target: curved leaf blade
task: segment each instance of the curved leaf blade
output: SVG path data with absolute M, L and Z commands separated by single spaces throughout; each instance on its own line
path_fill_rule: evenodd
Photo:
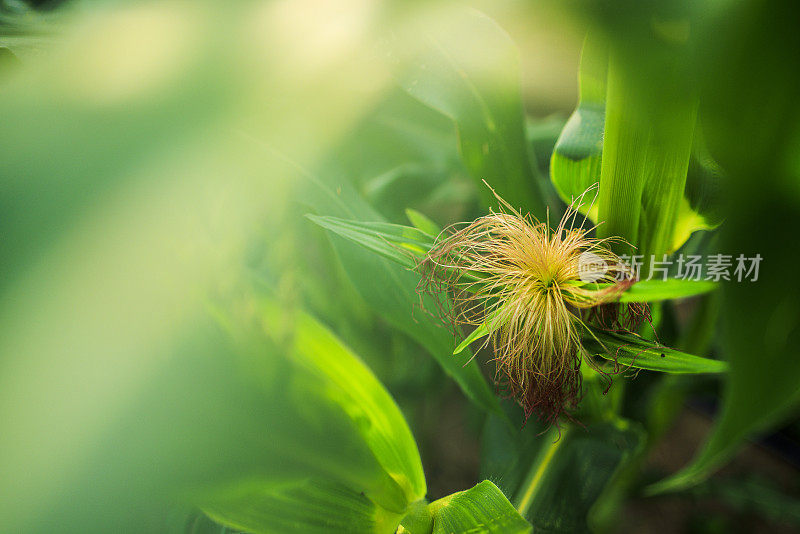
M 715 290 L 720 286 L 717 282 L 705 280 L 673 279 L 663 280 L 645 280 L 637 282 L 620 295 L 618 301 L 623 303 L 646 302 L 655 302 L 673 299 L 687 298 L 702 295 Z M 611 284 L 588 284 L 583 287 L 592 287 L 592 285 L 598 289 L 606 289 Z
M 698 281 L 679 279 L 668 279 L 666 280 L 646 280 L 638 282 L 622 294 L 619 301 L 624 303 L 641 302 L 654 302 L 672 299 L 686 298 L 701 295 L 713 291 L 719 287 L 718 283 L 711 281 Z
M 439 235 L 442 231 L 441 227 L 421 212 L 411 208 L 408 208 L 404 211 L 407 217 L 414 227 L 434 237 Z
M 337 387 L 337 393 L 332 397 L 350 416 L 359 419 L 362 435 L 385 470 L 395 479 L 404 490 L 410 503 L 421 498 L 426 494 L 425 479 L 417 446 L 401 411 L 388 392 L 367 367 L 327 329 L 309 315 L 300 314 L 297 318 L 294 340 L 297 361 L 329 383 L 328 388 Z M 285 311 L 275 304 L 267 302 L 262 307 L 266 328 L 273 330 L 280 326 Z M 362 421 L 369 421 L 367 426 Z
M 422 258 L 433 245 L 433 237 L 417 228 L 382 222 L 367 222 L 349 221 L 335 217 L 307 214 L 307 218 L 326 229 L 361 245 L 407 268 L 414 268 L 416 264 L 414 257 Z
M 627 334 L 608 332 L 588 326 L 589 334 L 583 337 L 583 347 L 592 354 L 614 362 L 618 365 L 653 371 L 657 371 L 675 374 L 721 373 L 728 372 L 728 362 L 700 357 L 669 348 L 639 337 Z
M 314 532 L 337 531 L 344 525 L 358 525 L 363 532 L 388 532 L 394 529 L 411 504 L 424 497 L 426 486 L 419 453 L 409 427 L 394 400 L 368 368 L 328 330 L 310 316 L 301 312 L 289 313 L 273 299 L 263 298 L 257 301 L 235 302 L 231 309 L 244 312 L 216 312 L 246 356 L 253 358 L 265 335 L 277 346 L 281 341 L 287 350 L 280 356 L 274 355 L 271 361 L 256 364 L 254 375 L 264 382 L 260 388 L 270 393 L 265 402 L 273 407 L 275 414 L 268 421 L 271 458 L 276 467 L 265 466 L 198 492 L 193 501 L 218 523 L 252 532 Z
M 482 186 L 481 181 L 486 180 L 510 203 L 544 219 L 545 207 L 525 138 L 525 121 L 520 88 L 518 51 L 509 36 L 492 20 L 478 11 L 470 9 L 454 9 L 449 11 L 421 36 L 413 35 L 414 40 L 423 39 L 425 44 L 417 56 L 407 62 L 401 61 L 401 84 L 409 94 L 452 119 L 458 132 L 459 149 L 465 165 L 478 186 L 485 205 L 492 206 L 497 202 L 489 189 Z
M 536 532 L 569 533 L 590 531 L 593 509 L 620 470 L 633 455 L 643 442 L 644 434 L 640 427 L 625 420 L 592 422 L 581 429 L 568 424 L 559 432 L 555 427 L 542 435 L 542 428 L 534 423 L 528 425 L 521 431 L 507 431 L 499 420 L 490 417 L 483 435 L 483 454 L 481 476 L 490 477 L 509 495 L 516 508 L 533 526 Z
M 310 188 L 305 191 L 304 200 L 320 214 L 332 216 L 322 221 L 344 234 L 332 236 L 332 242 L 352 283 L 367 303 L 390 323 L 410 336 L 425 347 L 470 400 L 485 410 L 502 414 L 498 399 L 469 352 L 453 357 L 453 337 L 434 317 L 425 314 L 422 321 L 414 316 L 420 313 L 420 298 L 423 311 L 437 309 L 432 297 L 416 294 L 419 276 L 408 268 L 425 239 L 425 233 L 412 227 L 360 222 L 364 220 L 379 221 L 382 217 L 369 207 L 349 184 L 338 182 L 336 189 L 308 174 Z M 398 253 L 399 245 L 409 245 L 409 260 Z M 364 239 L 384 257 L 365 251 Z M 384 235 L 378 236 L 376 231 L 382 231 Z M 393 256 L 392 263 L 386 260 Z
M 431 503 L 429 507 L 433 520 L 432 534 L 519 534 L 531 532 L 531 526 L 514 508 L 499 488 L 488 479 L 468 490 L 456 493 Z
M 491 332 L 486 323 L 484 323 L 472 331 L 469 335 L 465 337 L 463 341 L 454 349 L 453 354 L 459 354 L 464 350 L 473 342 L 486 336 L 490 334 Z
M 246 532 L 259 534 L 276 532 L 322 534 L 333 532 L 357 532 L 383 534 L 393 531 L 403 515 L 390 512 L 377 506 L 361 493 L 345 486 L 312 478 L 273 487 L 268 486 L 246 485 L 232 488 L 218 496 L 214 505 L 204 507 L 204 513 L 219 524 L 214 532 L 222 534 L 230 527 Z
M 551 156 L 550 178 L 561 199 L 568 204 L 589 188 L 600 181 L 601 164 L 605 118 L 605 99 L 608 58 L 608 48 L 606 43 L 596 35 L 590 33 L 586 38 L 581 55 L 579 74 L 579 101 L 575 110 L 566 123 L 557 141 Z M 597 202 L 583 204 L 578 210 L 597 222 Z

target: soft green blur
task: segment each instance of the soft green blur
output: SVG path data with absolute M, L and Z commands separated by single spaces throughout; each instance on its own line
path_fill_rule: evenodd
M 292 239 L 286 221 L 297 209 L 289 200 L 299 172 L 288 160 L 295 153 L 312 162 L 363 109 L 364 102 L 385 81 L 380 69 L 356 64 L 361 33 L 369 31 L 374 12 L 355 6 L 332 14 L 343 18 L 345 32 L 319 32 L 329 14 L 290 3 L 149 2 L 145 3 L 71 6 L 58 22 L 54 37 L 12 71 L 2 72 L 0 148 L 2 262 L 0 268 L 0 512 L 4 531 L 76 531 L 151 530 L 165 527 L 171 508 L 216 502 L 210 495 L 240 480 L 266 479 L 270 485 L 297 483 L 316 473 L 396 514 L 425 493 L 420 465 L 381 467 L 347 421 L 358 415 L 340 404 L 322 381 L 304 377 L 293 394 L 294 364 L 284 363 L 284 345 L 293 338 L 292 300 L 281 264 L 291 262 Z M 222 327 L 238 294 L 252 298 L 254 291 L 277 295 L 287 313 L 282 332 L 252 333 L 238 342 Z M 263 282 L 254 281 L 251 264 L 268 249 L 279 274 Z M 397 412 L 381 432 L 401 431 L 405 424 Z M 416 449 L 410 434 L 399 447 Z M 365 75 L 357 81 L 346 72 L 349 67 Z M 316 98 L 323 82 L 330 100 Z M 298 449 L 298 444 L 314 445 L 309 452 Z
M 619 52 L 617 67 L 639 108 L 618 95 L 613 104 L 615 162 L 605 159 L 603 173 L 620 188 L 602 190 L 600 213 L 633 242 L 660 252 L 680 247 L 765 257 L 758 284 L 726 283 L 701 336 L 725 369 L 719 424 L 691 468 L 655 489 L 678 490 L 703 480 L 756 431 L 765 431 L 793 414 L 798 398 L 798 292 L 791 260 L 800 198 L 800 76 L 789 67 L 799 46 L 789 7 L 744 0 L 663 3 L 474 1 L 463 3 L 362 0 L 126 1 L 75 0 L 45 14 L 18 9 L 21 4 L 1 0 L 0 91 L 0 532 L 184 532 L 200 509 L 220 523 L 255 532 L 394 531 L 401 521 L 410 532 L 417 512 L 424 532 L 438 510 L 446 526 L 491 528 L 493 512 L 520 532 L 528 528 L 519 513 L 538 528 L 613 530 L 614 516 L 640 470 L 646 414 L 683 401 L 688 383 L 617 377 L 610 397 L 598 380 L 590 385 L 586 429 L 573 426 L 558 445 L 534 423 L 522 430 L 517 407 L 497 396 L 489 373 L 469 349 L 453 357 L 454 337 L 430 316 L 432 302 L 416 294 L 416 274 L 314 225 L 307 214 L 381 224 L 426 220 L 432 228 L 475 218 L 496 203 L 482 179 L 524 211 L 555 219 L 564 199 L 587 183 L 585 175 L 547 177 L 554 145 L 553 169 L 590 155 L 592 172 L 601 172 L 603 121 L 578 129 L 573 118 L 555 144 L 577 93 L 578 56 L 584 33 L 589 27 Z M 480 452 L 481 473 L 499 486 L 473 479 L 458 490 L 474 489 L 427 504 L 430 440 L 449 440 L 444 395 L 458 398 Z M 653 35 L 682 37 L 680 71 L 669 71 L 651 46 Z M 670 100 L 674 78 L 691 84 L 691 104 L 657 110 L 664 124 L 649 121 L 654 99 Z M 670 184 L 650 173 L 653 162 L 672 169 Z M 692 332 L 691 322 L 665 334 L 668 343 Z M 713 240 L 689 232 L 720 224 Z M 587 135 L 569 152 L 568 133 Z M 637 169 L 628 176 L 618 170 L 626 162 Z
M 387 98 L 425 118 L 424 107 L 393 90 L 398 58 L 420 51 L 415 34 L 430 23 L 447 21 L 448 11 L 408 10 L 372 2 L 240 2 L 76 2 L 45 16 L 26 11 L 10 17 L 2 43 L 21 59 L 0 72 L 0 155 L 2 260 L 0 274 L 0 516 L 3 530 L 33 532 L 181 530 L 196 506 L 220 522 L 253 531 L 393 531 L 410 507 L 427 493 L 418 451 L 403 416 L 378 381 L 338 339 L 302 309 L 311 309 L 340 331 L 360 334 L 351 338 L 380 368 L 382 341 L 366 341 L 358 330 L 375 317 L 335 264 L 323 242 L 303 216 L 311 208 L 328 213 L 358 210 L 366 217 L 379 216 L 363 200 L 354 168 L 334 165 L 349 158 L 336 147 L 362 127 L 362 119 Z M 436 324 L 420 331 L 411 299 L 398 290 L 393 308 L 375 300 L 387 288 L 368 276 L 367 300 L 435 352 L 470 397 L 499 412 L 497 401 L 475 363 L 449 361 L 448 335 Z M 459 159 L 448 119 L 428 111 L 446 154 L 428 149 L 441 177 Z M 474 180 L 457 174 L 433 205 L 452 202 L 452 191 L 475 192 Z M 385 156 L 353 157 L 371 179 L 370 161 L 385 168 Z M 394 334 L 396 352 L 418 352 L 407 337 Z M 404 279 L 398 287 L 411 288 L 413 276 L 386 269 L 385 275 Z M 393 42 L 378 42 L 389 20 L 394 25 Z M 363 254 L 350 256 L 355 265 L 374 262 Z M 428 178 L 427 192 L 441 184 Z

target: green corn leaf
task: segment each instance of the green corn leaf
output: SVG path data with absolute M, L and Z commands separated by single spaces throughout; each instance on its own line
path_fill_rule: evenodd
M 568 204 L 600 180 L 604 125 L 605 121 L 605 101 L 608 54 L 607 44 L 597 35 L 590 33 L 587 37 L 582 50 L 579 75 L 579 101 L 576 109 L 564 127 L 552 153 L 550 170 L 552 182 L 564 202 Z M 584 202 L 578 210 L 597 222 L 597 202 Z
M 609 42 L 597 31 L 591 31 L 585 40 L 580 65 L 578 106 L 563 129 L 551 158 L 551 180 L 562 199 L 569 204 L 594 184 L 601 183 L 601 192 L 597 199 L 587 198 L 578 210 L 595 222 L 613 217 L 627 217 L 619 227 L 600 229 L 608 235 L 621 235 L 634 244 L 641 240 L 640 251 L 647 247 L 645 255 L 676 251 L 694 231 L 715 229 L 721 221 L 720 196 L 722 171 L 709 153 L 699 129 L 693 135 L 694 115 L 692 99 L 683 88 L 677 88 L 649 102 L 636 92 L 651 92 L 649 86 L 636 88 L 634 83 L 621 77 L 619 64 L 612 72 L 612 101 L 608 110 L 606 101 L 609 71 Z M 677 81 L 669 78 L 669 74 L 658 73 L 661 78 L 657 84 L 674 87 Z M 643 125 L 635 126 L 634 116 L 648 116 Z M 618 139 L 617 124 L 626 124 L 621 134 L 628 140 Z M 602 162 L 603 150 L 618 163 Z M 627 64 L 628 60 L 615 59 L 615 63 L 622 61 L 635 72 L 643 72 Z M 606 165 L 605 182 L 601 181 L 602 165 Z M 604 149 L 604 140 L 611 145 Z M 610 131 L 605 132 L 608 119 Z M 629 113 L 624 118 L 618 113 Z
M 376 222 L 362 222 L 348 221 L 334 217 L 324 216 L 317 216 L 309 214 L 308 218 L 322 227 L 359 244 L 407 268 L 414 268 L 416 264 L 414 258 L 423 258 L 427 252 L 432 247 L 434 238 L 430 235 L 416 228 L 388 223 Z
M 728 370 L 727 362 L 705 358 L 681 352 L 633 335 L 604 331 L 588 326 L 589 333 L 582 338 L 584 348 L 591 354 L 613 361 L 619 366 L 678 374 L 695 373 L 722 373 Z
M 274 532 L 324 534 L 332 532 L 349 532 L 390 534 L 394 532 L 401 516 L 378 507 L 361 493 L 345 486 L 326 481 L 311 478 L 272 486 L 265 484 L 242 484 L 216 494 L 214 504 L 204 507 L 205 513 L 218 524 L 216 533 L 221 534 L 225 528 L 256 534 Z
M 503 308 L 499 308 L 488 314 L 484 323 L 476 328 L 458 345 L 454 351 L 454 354 L 458 354 L 466 348 L 473 342 L 486 336 L 489 335 L 503 325 L 503 321 L 498 319 Z
M 478 11 L 467 9 L 452 9 L 420 34 L 416 33 L 408 38 L 423 42 L 422 50 L 413 58 L 398 57 L 401 84 L 409 94 L 452 119 L 457 129 L 460 152 L 464 163 L 478 187 L 486 206 L 497 204 L 489 188 L 482 186 L 481 180 L 486 180 L 510 203 L 544 219 L 545 207 L 537 181 L 538 177 L 530 158 L 525 138 L 525 121 L 520 90 L 518 51 L 508 35 L 493 21 Z
M 359 422 L 360 431 L 375 456 L 387 472 L 396 480 L 410 503 L 425 496 L 426 488 L 421 463 L 415 442 L 401 412 L 389 394 L 366 366 L 354 355 L 329 331 L 308 315 L 301 314 L 296 317 L 297 325 L 293 335 L 297 362 L 322 377 L 330 384 L 326 389 L 338 388 L 332 396 L 348 415 Z M 274 302 L 267 301 L 261 306 L 266 331 L 274 331 L 279 328 L 286 312 Z
M 514 508 L 500 489 L 489 480 L 484 480 L 471 489 L 455 493 L 433 502 L 426 507 L 431 520 L 427 523 L 419 522 L 406 526 L 405 522 L 398 532 L 412 534 L 519 534 L 531 532 L 531 526 Z
M 700 281 L 680 279 L 666 279 L 664 280 L 644 280 L 635 283 L 619 297 L 619 302 L 627 303 L 638 302 L 655 302 L 672 299 L 686 298 L 701 295 L 713 291 L 720 286 L 717 282 L 701 280 Z M 599 289 L 607 288 L 610 284 L 587 284 L 586 288 L 595 286 Z
M 454 494 L 434 502 L 429 505 L 432 510 L 434 526 L 432 534 L 470 534 L 474 533 L 497 534 L 509 534 L 526 533 L 531 531 L 531 526 L 514 508 L 497 486 L 488 479 L 468 490 Z
M 566 423 L 560 431 L 554 427 L 543 433 L 543 427 L 535 422 L 528 422 L 522 430 L 506 430 L 499 419 L 490 417 L 483 434 L 481 476 L 492 478 L 511 499 L 518 512 L 532 524 L 535 531 L 560 533 L 585 532 L 591 530 L 593 508 L 620 469 L 632 456 L 643 441 L 644 433 L 638 426 L 623 420 L 592 422 L 581 428 Z
M 634 284 L 620 296 L 619 302 L 654 302 L 672 299 L 686 298 L 701 295 L 713 291 L 719 287 L 718 283 L 711 281 L 698 281 L 679 279 L 667 279 L 665 280 L 644 280 Z
M 284 379 L 267 381 L 268 387 L 275 388 L 284 416 L 271 419 L 274 463 L 289 465 L 298 461 L 306 471 L 282 473 L 282 477 L 254 471 L 251 476 L 203 492 L 195 501 L 217 522 L 251 532 L 314 532 L 337 531 L 349 525 L 365 532 L 392 532 L 413 503 L 425 496 L 426 487 L 419 454 L 411 433 L 398 407 L 372 373 L 331 333 L 307 314 L 286 311 L 274 301 L 264 298 L 256 305 L 236 306 L 236 309 L 255 310 L 255 316 L 235 314 L 224 320 L 235 339 L 248 339 L 248 333 L 239 326 L 254 323 L 269 335 L 281 340 L 287 328 L 291 331 L 291 348 L 284 356 L 292 366 Z M 307 426 L 320 431 L 349 434 L 350 443 L 338 443 L 342 453 L 359 451 L 365 467 L 375 461 L 386 478 L 367 487 L 353 476 L 360 471 L 347 466 L 346 458 L 329 450 L 336 442 L 331 440 L 297 442 L 284 428 Z M 332 419 L 331 409 L 342 414 Z M 302 415 L 290 418 L 298 408 Z
M 405 211 L 407 217 L 412 224 L 412 225 L 428 235 L 436 237 L 440 234 L 442 230 L 440 226 L 420 212 L 411 208 L 407 208 Z
M 453 354 L 458 354 L 468 347 L 471 343 L 475 341 L 491 334 L 491 331 L 485 322 L 478 327 L 473 330 L 469 335 L 465 337 L 463 341 L 454 349 Z
M 718 10 L 698 30 L 698 41 L 708 44 L 701 68 L 710 82 L 702 98 L 705 137 L 722 167 L 730 174 L 726 186 L 726 219 L 720 230 L 720 250 L 726 253 L 764 257 L 757 282 L 724 282 L 721 293 L 720 349 L 731 368 L 714 429 L 691 463 L 679 473 L 650 488 L 653 492 L 682 490 L 703 480 L 727 462 L 747 439 L 764 433 L 797 414 L 800 378 L 800 358 L 796 357 L 800 339 L 800 288 L 790 281 L 798 276 L 793 250 L 797 239 L 797 225 L 785 223 L 800 217 L 800 139 L 797 129 L 799 78 L 783 66 L 792 57 L 785 45 L 797 46 L 799 34 L 789 21 L 791 6 L 758 5 L 737 14 L 729 33 L 718 32 L 720 22 L 731 20 L 726 9 Z M 762 104 L 751 107 L 754 98 Z M 742 45 L 729 46 L 733 41 Z
M 420 277 L 409 269 L 427 238 L 432 245 L 432 237 L 413 227 L 378 225 L 361 221 L 381 221 L 382 217 L 369 207 L 349 184 L 337 181 L 334 175 L 319 179 L 307 172 L 302 198 L 322 216 L 328 217 L 322 221 L 343 234 L 332 235 L 332 242 L 352 283 L 370 306 L 391 324 L 409 335 L 424 346 L 442 367 L 458 384 L 467 397 L 483 409 L 500 414 L 499 401 L 468 350 L 457 356 L 452 355 L 453 340 L 448 331 L 435 319 L 425 314 L 438 308 L 431 297 L 418 295 L 416 289 Z M 379 254 L 364 249 L 373 247 Z M 419 311 L 421 297 L 424 310 Z M 407 249 L 409 258 L 402 257 Z M 418 319 L 415 314 L 424 316 L 423 320 Z M 376 235 L 376 228 L 384 234 Z
M 696 99 L 687 85 L 685 67 L 680 52 L 654 38 L 651 49 L 660 62 L 628 49 L 627 45 L 613 46 L 610 54 L 602 167 L 599 194 L 599 220 L 604 222 L 598 229 L 599 237 L 618 236 L 638 247 L 637 253 L 642 254 L 645 260 L 671 251 L 679 209 L 682 202 L 691 151 L 696 114 Z M 649 267 L 645 266 L 643 273 L 649 273 Z

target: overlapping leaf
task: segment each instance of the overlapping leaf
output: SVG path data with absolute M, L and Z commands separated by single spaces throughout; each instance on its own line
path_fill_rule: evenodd
M 509 37 L 495 22 L 478 11 L 457 9 L 448 11 L 433 26 L 406 38 L 422 41 L 423 46 L 411 59 L 396 50 L 391 52 L 397 62 L 398 75 L 405 90 L 416 98 L 452 119 L 458 132 L 458 143 L 463 161 L 477 185 L 486 180 L 512 204 L 541 217 L 545 215 L 543 197 L 537 181 L 538 176 L 531 162 L 525 138 L 525 122 L 520 91 L 518 51 Z M 485 205 L 494 205 L 497 201 L 487 189 L 479 186 Z
M 724 282 L 721 297 L 721 347 L 730 367 L 730 378 L 723 391 L 721 407 L 713 432 L 688 467 L 650 489 L 654 491 L 677 491 L 699 483 L 730 459 L 746 439 L 764 432 L 796 413 L 799 399 L 800 360 L 795 356 L 800 339 L 800 291 L 793 281 L 797 270 L 786 244 L 797 242 L 797 227 L 784 221 L 796 221 L 800 213 L 800 166 L 796 157 L 800 148 L 797 123 L 799 108 L 795 96 L 800 88 L 800 77 L 784 67 L 790 56 L 788 47 L 798 46 L 800 36 L 787 18 L 793 9 L 787 4 L 759 5 L 732 14 L 721 8 L 698 24 L 698 37 L 706 44 L 707 55 L 698 67 L 711 82 L 703 93 L 704 137 L 730 176 L 726 192 L 729 199 L 719 247 L 724 253 L 763 258 L 758 281 Z M 754 97 L 764 104 L 751 107 Z M 756 68 L 759 76 L 748 75 Z
M 675 373 L 717 373 L 726 371 L 726 363 L 676 351 L 639 337 L 596 330 L 583 336 L 591 353 L 635 368 Z M 413 268 L 433 244 L 433 237 L 416 228 L 383 223 L 364 223 L 343 220 L 333 217 L 309 217 L 327 229 L 340 235 L 408 268 Z M 677 279 L 662 280 L 648 280 L 637 283 L 620 296 L 620 302 L 652 302 L 675 298 L 682 298 L 699 295 L 714 290 L 717 286 L 715 282 Z M 488 321 L 468 334 L 453 352 L 458 355 L 467 348 L 469 344 L 491 334 L 493 330 L 501 326 Z M 599 290 L 606 285 L 597 284 Z
M 489 419 L 483 435 L 483 458 L 481 474 L 494 480 L 511 499 L 518 512 L 531 522 L 535 531 L 565 533 L 589 531 L 593 507 L 620 468 L 638 448 L 643 437 L 641 428 L 624 421 L 593 422 L 584 427 L 565 425 L 561 431 L 554 428 L 545 434 L 533 423 L 529 423 L 522 432 L 515 435 L 505 432 L 498 421 Z
M 676 251 L 694 231 L 713 229 L 720 223 L 720 191 L 723 173 L 706 148 L 700 131 L 695 132 L 692 98 L 686 95 L 661 102 L 647 102 L 648 96 L 636 95 L 644 87 L 622 87 L 632 81 L 619 76 L 624 72 L 637 71 L 636 65 L 629 64 L 631 53 L 615 60 L 613 94 L 624 92 L 611 105 L 611 114 L 606 116 L 609 68 L 609 41 L 597 31 L 591 31 L 585 42 L 580 67 L 580 98 L 577 108 L 565 126 L 552 155 L 551 179 L 563 200 L 568 203 L 582 194 L 592 185 L 600 183 L 600 195 L 592 202 L 590 198 L 581 209 L 595 221 L 607 221 L 601 228 L 603 235 L 618 235 L 639 246 L 639 252 L 646 257 Z M 657 84 L 674 87 L 667 92 L 672 96 L 686 93 L 686 89 L 661 73 L 663 80 Z M 642 126 L 635 126 L 637 120 L 645 114 L 649 117 Z M 647 78 L 640 67 L 632 78 Z M 617 138 L 618 133 L 631 136 L 626 140 Z M 652 152 L 644 147 L 647 143 L 653 144 Z M 617 125 L 623 123 L 626 127 L 618 132 Z M 659 59 L 669 60 L 663 52 Z M 648 64 L 654 65 L 652 58 L 647 58 Z
M 381 222 L 382 217 L 369 207 L 345 180 L 338 181 L 336 174 L 322 179 L 307 175 L 308 180 L 303 199 L 318 213 L 318 221 L 344 234 L 332 234 L 331 238 L 346 272 L 354 285 L 367 303 L 391 324 L 424 345 L 446 372 L 457 382 L 468 398 L 486 410 L 500 413 L 498 401 L 491 388 L 468 351 L 459 357 L 452 357 L 453 340 L 449 332 L 427 314 L 437 306 L 430 297 L 417 295 L 416 289 L 420 278 L 408 269 L 414 257 L 420 256 L 432 242 L 432 237 L 413 227 L 391 226 Z M 338 183 L 337 192 L 331 189 L 329 182 Z M 369 251 L 363 248 L 365 243 L 369 243 Z M 363 221 L 379 221 L 377 227 L 374 222 L 363 223 Z M 400 263 L 389 262 L 388 257 Z M 427 320 L 418 320 L 420 314 Z M 385 234 L 379 237 L 376 230 Z
M 678 374 L 693 373 L 722 373 L 728 370 L 727 362 L 705 358 L 685 353 L 653 342 L 637 336 L 620 333 L 606 332 L 590 327 L 590 333 L 583 336 L 583 345 L 589 353 L 615 362 L 617 366 Z
M 427 517 L 411 522 L 404 522 L 399 532 L 410 534 L 522 534 L 531 532 L 531 526 L 517 511 L 498 487 L 488 479 L 467 490 L 458 492 L 433 502 L 419 512 Z

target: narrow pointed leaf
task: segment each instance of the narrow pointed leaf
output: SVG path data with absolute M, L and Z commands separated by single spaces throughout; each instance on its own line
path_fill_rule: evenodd
M 638 302 L 655 302 L 672 299 L 686 298 L 701 295 L 713 291 L 719 287 L 718 283 L 712 281 L 676 279 L 668 279 L 664 280 L 644 280 L 634 284 L 619 297 L 619 302 L 627 303 Z M 607 288 L 610 284 L 593 284 L 599 289 Z
M 408 268 L 413 268 L 416 264 L 414 257 L 423 257 L 433 244 L 433 237 L 417 228 L 381 222 L 364 222 L 350 221 L 328 216 L 317 216 L 309 214 L 308 218 L 322 227 L 334 232 Z
M 407 217 L 414 227 L 415 227 L 431 236 L 438 236 L 441 232 L 442 228 L 425 215 L 418 211 L 408 207 L 405 211 Z
M 503 308 L 499 308 L 489 313 L 484 322 L 471 332 L 454 351 L 454 354 L 458 354 L 470 345 L 469 344 L 490 334 L 499 328 L 504 325 L 504 318 L 500 316 Z
M 434 239 L 414 227 L 383 225 L 377 226 L 372 222 L 364 223 L 360 221 L 379 221 L 383 218 L 369 207 L 348 183 L 335 182 L 336 187 L 314 176 L 308 176 L 308 186 L 302 197 L 319 215 L 334 216 L 349 224 L 342 224 L 329 218 L 324 221 L 344 234 L 331 236 L 332 242 L 353 285 L 369 305 L 392 325 L 406 333 L 425 347 L 441 366 L 457 383 L 467 397 L 485 410 L 501 414 L 499 401 L 468 350 L 457 356 L 452 355 L 453 337 L 428 311 L 437 309 L 433 298 L 416 292 L 420 276 L 410 270 L 426 238 L 431 246 Z M 366 250 L 365 237 L 375 251 Z M 408 249 L 408 259 L 403 256 Z
M 711 281 L 698 281 L 678 279 L 669 279 L 665 280 L 646 280 L 638 282 L 622 294 L 620 298 L 620 302 L 655 302 L 665 300 L 691 297 L 704 294 L 713 291 L 719 287 L 718 283 Z
M 728 370 L 727 362 L 700 357 L 669 348 L 639 337 L 627 334 L 607 332 L 589 326 L 590 334 L 584 335 L 583 340 L 584 346 L 590 353 L 614 362 L 623 368 L 627 366 L 634 368 L 678 374 L 701 373 L 722 373 Z
M 491 333 L 485 322 L 475 329 L 454 349 L 453 354 L 458 354 L 468 347 L 471 343 L 488 335 Z

